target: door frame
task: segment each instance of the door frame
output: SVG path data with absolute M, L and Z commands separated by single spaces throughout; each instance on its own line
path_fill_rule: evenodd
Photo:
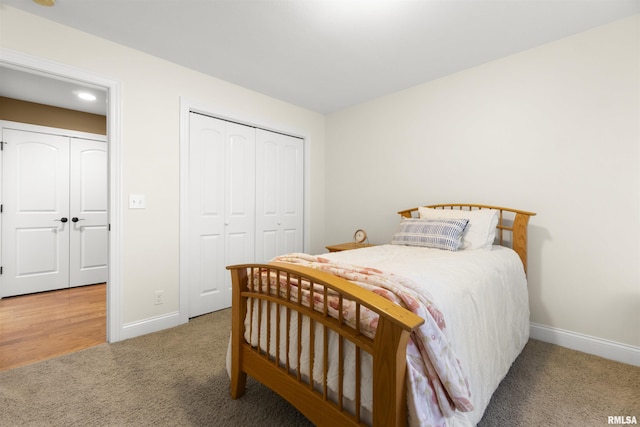
M 4 48 L 0 48 L 0 65 L 46 76 L 54 79 L 73 80 L 105 89 L 107 93 L 107 121 L 108 167 L 108 184 L 109 188 L 108 207 L 108 220 L 110 227 L 108 242 L 107 316 L 106 333 L 108 343 L 122 340 L 122 220 L 123 216 L 122 195 L 122 176 L 121 171 L 122 165 L 121 134 L 120 83 L 93 73 L 63 64 Z
M 180 220 L 179 235 L 179 323 L 187 323 L 189 319 L 189 273 L 187 258 L 189 243 L 189 233 L 190 227 L 188 219 L 189 199 L 189 114 L 193 112 L 240 124 L 289 135 L 303 139 L 304 162 L 303 181 L 304 200 L 303 231 L 303 244 L 304 252 L 309 252 L 310 198 L 310 148 L 311 138 L 308 132 L 293 128 L 289 125 L 274 123 L 260 115 L 256 117 L 249 114 L 236 111 L 232 111 L 220 106 L 206 105 L 180 96 L 180 197 L 179 216 Z

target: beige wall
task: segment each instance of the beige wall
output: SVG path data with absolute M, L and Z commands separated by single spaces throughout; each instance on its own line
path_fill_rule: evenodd
M 4 97 L 0 97 L 0 119 L 4 120 L 72 130 L 97 134 L 106 135 L 106 116 L 82 112 L 39 104 Z
M 530 221 L 529 278 L 532 322 L 552 328 L 640 347 L 640 16 L 635 16 L 327 116 L 327 199 L 326 243 L 348 240 L 356 228 L 364 227 L 374 243 L 389 242 L 398 221 L 395 211 L 423 204 L 443 202 L 473 202 L 507 206 L 539 213 Z
M 0 4 L 0 47 L 58 63 L 119 82 L 121 94 L 122 204 L 128 206 L 128 194 L 146 194 L 146 210 L 123 210 L 122 323 L 129 324 L 174 313 L 179 309 L 179 181 L 180 97 L 240 117 L 249 117 L 278 128 L 294 130 L 307 137 L 311 151 L 309 205 L 311 209 L 310 222 L 311 236 L 306 236 L 311 248 L 318 248 L 324 225 L 322 212 L 324 189 L 324 117 L 318 114 L 142 53 Z M 154 290 L 164 289 L 165 302 L 161 305 L 153 305 Z
M 0 6 L 0 47 L 62 63 L 118 81 L 122 96 L 123 205 L 130 193 L 146 194 L 147 210 L 124 211 L 123 323 L 134 322 L 178 310 L 179 202 L 179 97 L 239 115 L 309 134 L 311 151 L 310 178 L 311 193 L 310 252 L 319 253 L 326 244 L 348 241 L 356 228 L 366 228 L 372 243 L 389 242 L 397 221 L 396 211 L 421 204 L 460 201 L 502 205 L 538 212 L 530 223 L 529 268 L 532 321 L 540 325 L 638 347 L 640 343 L 640 169 L 640 16 L 629 18 L 324 117 L 320 115 L 5 6 Z M 152 305 L 154 289 L 165 288 L 165 305 Z

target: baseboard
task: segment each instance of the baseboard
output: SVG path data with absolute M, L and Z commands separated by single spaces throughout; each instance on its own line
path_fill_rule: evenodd
M 569 331 L 533 323 L 530 323 L 530 337 L 539 340 L 586 353 L 596 355 L 608 359 L 636 366 L 640 366 L 640 347 L 636 347 L 590 336 Z
M 140 336 L 150 333 L 155 332 L 177 326 L 180 324 L 180 319 L 179 312 L 175 312 L 151 318 L 144 319 L 140 321 L 133 322 L 123 325 L 120 338 L 123 340 Z

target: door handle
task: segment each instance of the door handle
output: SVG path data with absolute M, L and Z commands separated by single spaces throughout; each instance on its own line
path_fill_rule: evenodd
M 68 218 L 64 217 L 63 217 L 59 219 L 54 219 L 54 221 L 59 221 L 63 223 L 64 223 L 68 222 Z
M 74 217 L 72 218 L 72 222 L 76 223 L 76 222 L 80 221 L 85 220 L 85 219 Z

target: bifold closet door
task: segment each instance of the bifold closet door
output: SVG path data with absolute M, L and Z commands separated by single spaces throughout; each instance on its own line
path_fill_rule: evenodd
M 1 297 L 65 288 L 69 286 L 69 231 L 72 224 L 68 215 L 69 209 L 69 138 L 60 136 L 9 129 L 3 129 L 4 149 L 2 153 L 3 206 L 2 221 L 2 282 L 0 288 Z
M 255 128 L 230 122 L 191 112 L 189 127 L 189 184 L 188 255 L 189 318 L 231 306 L 231 275 L 226 269 L 226 265 L 252 262 L 254 257 L 255 223 Z
M 295 252 L 303 252 L 303 222 L 304 196 L 303 181 L 304 144 L 303 139 L 265 130 L 256 129 L 256 262 L 266 262 L 279 255 Z

